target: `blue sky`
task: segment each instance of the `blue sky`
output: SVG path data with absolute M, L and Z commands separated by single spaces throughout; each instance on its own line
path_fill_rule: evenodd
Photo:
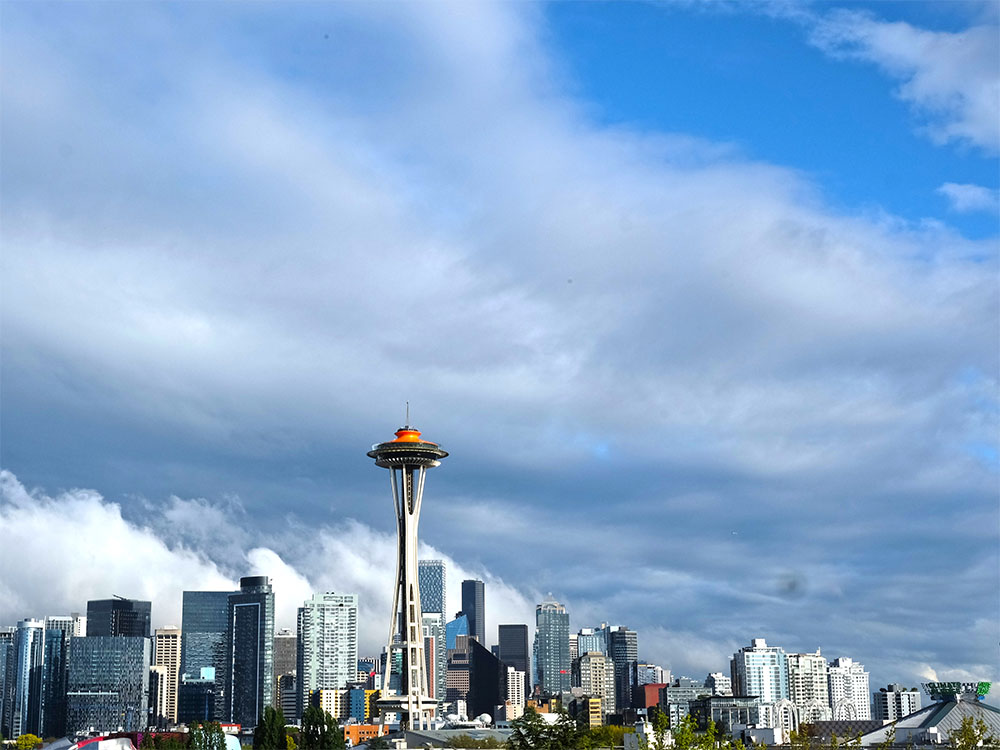
M 640 655 L 691 677 L 726 668 L 728 656 L 751 638 L 865 662 L 877 684 L 998 676 L 997 370 L 998 58 L 996 4 L 600 4 L 57 4 L 6 2 L 2 7 L 2 464 L 0 536 L 39 539 L 46 551 L 28 572 L 15 546 L 0 545 L 0 622 L 79 609 L 87 597 L 115 593 L 152 598 L 160 625 L 178 617 L 181 589 L 226 585 L 247 572 L 276 578 L 280 625 L 313 590 L 358 591 L 368 650 L 383 638 L 393 558 L 388 484 L 364 452 L 396 429 L 409 399 L 415 424 L 452 453 L 431 478 L 421 531 L 427 553 L 447 558 L 451 588 L 473 574 L 487 580 L 487 623 L 528 621 L 545 593 L 567 603 L 574 627 L 620 622 L 640 631 Z

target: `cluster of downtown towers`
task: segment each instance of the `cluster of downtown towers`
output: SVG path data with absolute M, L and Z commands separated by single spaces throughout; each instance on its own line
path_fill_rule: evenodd
M 213 719 L 253 728 L 268 704 L 282 709 L 287 719 L 295 721 L 310 701 L 331 709 L 341 719 L 370 720 L 383 678 L 386 656 L 358 659 L 358 595 L 318 592 L 298 610 L 297 633 L 274 630 L 274 593 L 267 576 L 242 577 L 239 591 L 183 591 L 182 626 L 158 629 L 151 635 L 151 602 L 119 598 L 87 602 L 87 614 L 21 620 L 15 627 L 0 627 L 0 733 L 12 738 L 28 732 L 48 738 L 87 732 L 131 731 Z M 462 581 L 462 610 L 447 620 L 445 562 L 431 559 L 418 564 L 428 691 L 444 713 L 480 714 L 506 710 L 506 719 L 517 718 L 528 697 L 555 697 L 568 704 L 576 697 L 597 698 L 603 716 L 657 703 L 672 713 L 709 685 L 680 678 L 671 685 L 668 670 L 638 661 L 637 633 L 625 627 L 603 625 L 571 634 L 567 609 L 551 599 L 537 605 L 534 643 L 530 649 L 528 624 L 499 624 L 497 644 L 486 649 L 485 587 L 481 580 Z M 788 699 L 791 686 L 788 673 L 766 669 L 780 649 L 765 648 L 762 641 L 734 656 L 733 678 L 742 684 L 736 695 L 771 695 L 770 700 Z M 867 673 L 858 665 L 847 665 L 865 683 L 856 685 L 857 718 L 867 717 Z M 729 694 L 736 686 L 720 673 L 710 675 L 712 693 Z M 746 670 L 754 659 L 763 659 L 764 669 Z

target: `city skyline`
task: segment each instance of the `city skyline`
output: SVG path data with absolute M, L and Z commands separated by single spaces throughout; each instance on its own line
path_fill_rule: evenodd
M 243 576 L 269 576 L 275 592 L 275 628 L 294 628 L 294 611 L 317 591 L 357 593 L 366 654 L 382 640 L 395 552 L 391 504 L 363 454 L 374 438 L 400 426 L 409 399 L 415 423 L 451 451 L 422 520 L 420 558 L 447 562 L 447 621 L 459 609 L 461 580 L 485 581 L 486 641 L 496 643 L 498 624 L 528 623 L 549 593 L 569 610 L 571 632 L 608 621 L 639 633 L 639 658 L 699 679 L 756 636 L 794 652 L 853 657 L 865 664 L 874 685 L 998 677 L 997 338 L 997 8 L 981 3 L 665 5 L 543 4 L 305 5 L 288 14 L 269 4 L 115 5 L 4 3 L 3 142 L 0 535 L 45 545 L 26 565 L 27 545 L 0 545 L 0 624 L 79 611 L 86 600 L 125 596 L 153 603 L 152 628 L 179 624 L 183 590 L 234 591 Z M 435 332 L 419 339 L 399 323 L 419 309 Z

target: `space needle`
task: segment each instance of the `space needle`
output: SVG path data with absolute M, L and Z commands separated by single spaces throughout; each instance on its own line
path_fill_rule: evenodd
M 400 714 L 400 728 L 421 729 L 429 728 L 429 719 L 438 703 L 428 696 L 428 682 L 425 667 L 420 596 L 418 579 L 417 532 L 426 470 L 438 466 L 447 453 L 436 444 L 423 440 L 419 431 L 407 424 L 396 431 L 394 440 L 374 445 L 367 455 L 375 460 L 376 465 L 390 470 L 391 484 L 397 523 L 397 562 L 386 661 L 382 677 L 382 690 L 378 704 L 384 726 L 387 713 Z M 393 684 L 389 678 L 398 670 L 398 684 Z

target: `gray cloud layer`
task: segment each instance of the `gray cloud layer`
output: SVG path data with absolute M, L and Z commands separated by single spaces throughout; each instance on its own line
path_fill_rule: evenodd
M 846 215 L 827 206 L 809 177 L 687 136 L 600 129 L 561 91 L 559 75 L 539 42 L 540 9 L 530 5 L 303 6 L 291 17 L 270 6 L 61 6 L 57 15 L 22 4 L 4 9 L 3 268 L 4 465 L 58 496 L 43 507 L 77 502 L 57 488 L 83 485 L 120 499 L 123 528 L 112 507 L 92 495 L 86 507 L 116 535 L 146 533 L 166 539 L 144 566 L 157 571 L 171 555 L 195 555 L 191 575 L 235 577 L 239 566 L 278 570 L 298 597 L 311 586 L 368 585 L 374 607 L 379 586 L 340 574 L 351 558 L 307 529 L 323 522 L 358 551 L 377 548 L 388 510 L 383 482 L 364 456 L 364 445 L 387 437 L 409 398 L 418 424 L 454 454 L 434 476 L 423 538 L 467 567 L 519 582 L 509 612 L 549 590 L 571 603 L 578 626 L 603 618 L 640 627 L 651 654 L 680 670 L 718 669 L 718 658 L 757 633 L 793 649 L 823 649 L 864 660 L 883 680 L 996 671 L 996 447 L 997 300 L 995 241 L 971 242 L 938 223 L 912 226 L 890 216 Z M 218 518 L 218 535 L 169 537 L 193 510 Z M 0 596 L 0 620 L 38 613 L 19 587 Z M 170 496 L 240 498 L 198 507 Z

